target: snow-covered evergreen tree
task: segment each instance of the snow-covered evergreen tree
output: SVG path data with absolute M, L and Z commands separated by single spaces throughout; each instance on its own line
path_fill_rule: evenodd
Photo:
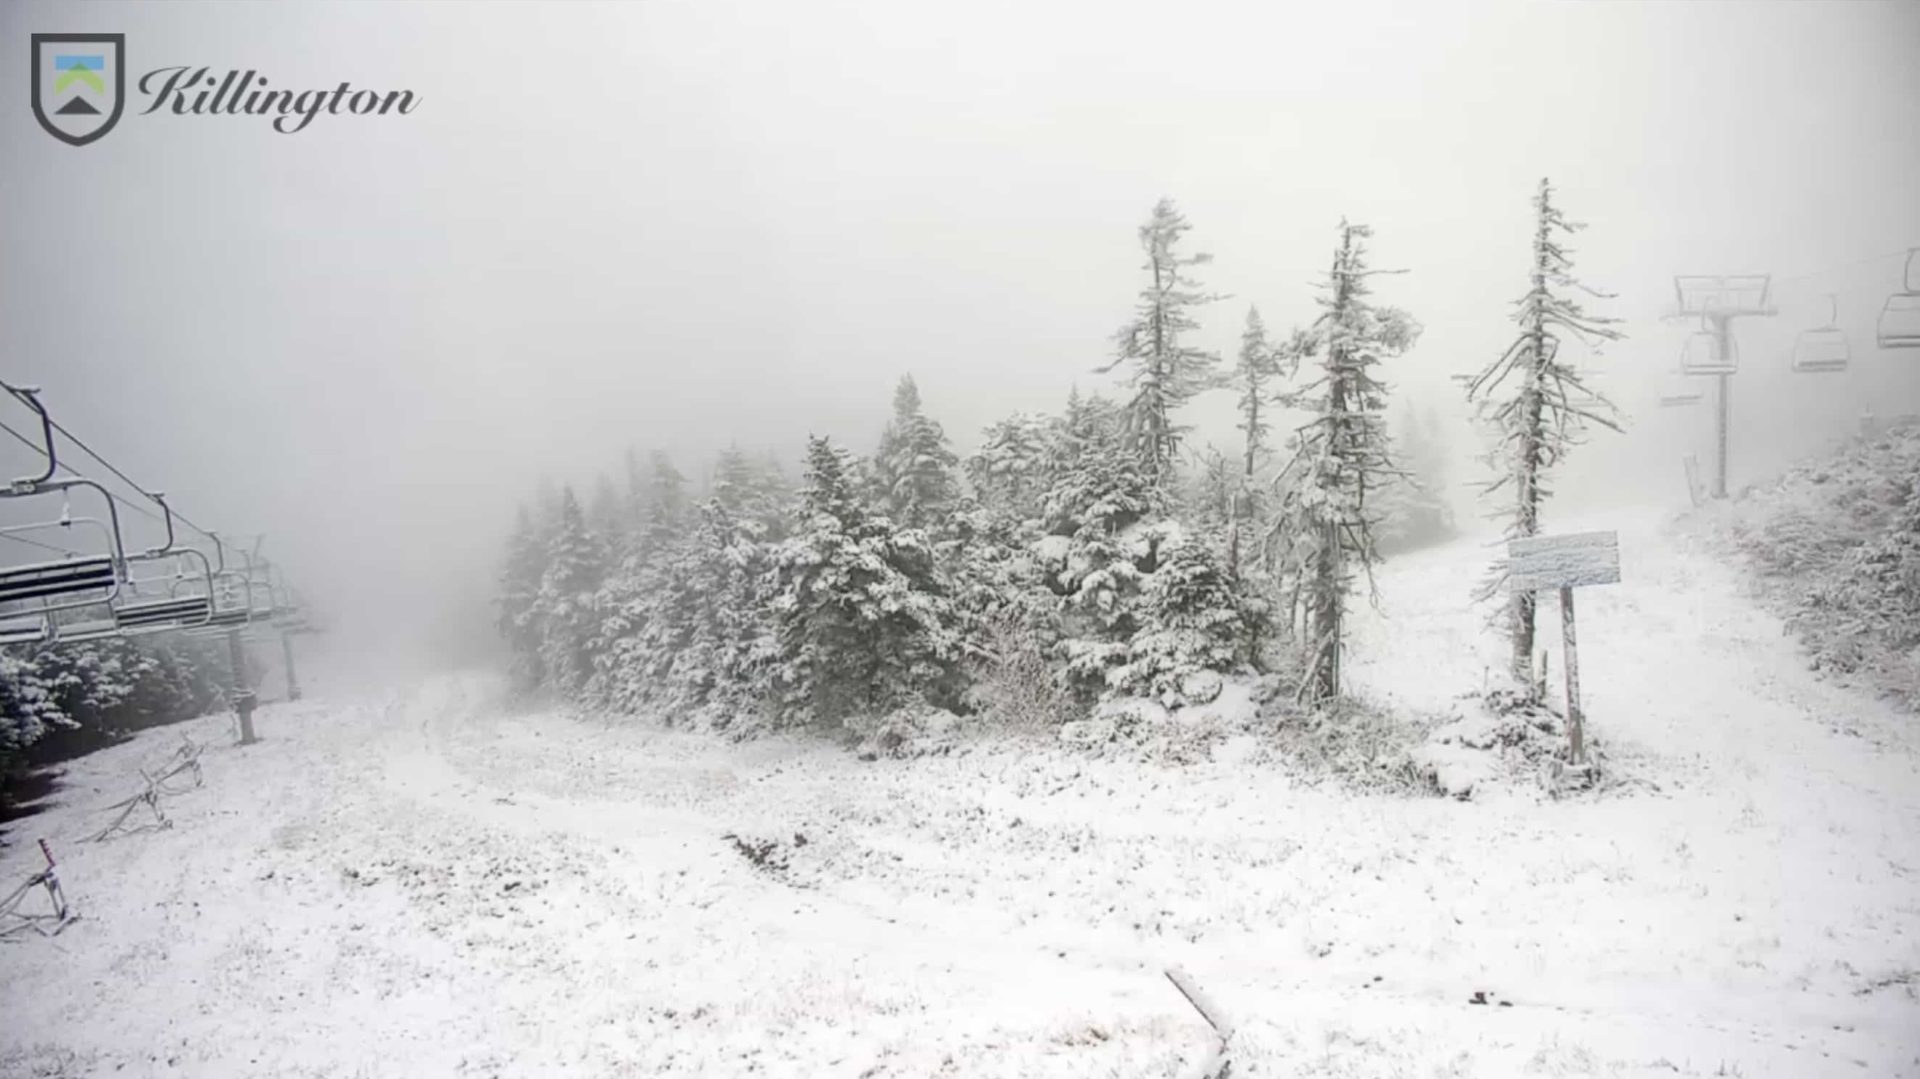
M 1165 509 L 1169 492 L 1155 487 L 1140 458 L 1126 451 L 1127 439 L 1124 411 L 1099 395 L 1081 395 L 1076 388 L 1054 430 L 1048 453 L 1049 486 L 1040 503 L 1045 532 L 1071 537 L 1089 529 L 1109 536 Z
M 1539 535 L 1541 505 L 1550 494 L 1545 477 L 1581 439 L 1589 423 L 1620 430 L 1613 404 L 1584 384 L 1571 362 L 1561 356 L 1563 334 L 1590 348 L 1622 337 L 1614 319 L 1588 314 L 1573 294 L 1580 292 L 1605 297 L 1574 278 L 1571 253 L 1562 239 L 1586 227 L 1565 217 L 1553 201 L 1551 184 L 1543 177 L 1533 200 L 1535 213 L 1530 286 L 1513 313 L 1520 332 L 1503 353 L 1478 374 L 1464 379 L 1467 395 L 1496 436 L 1489 458 L 1498 475 L 1484 487 L 1487 497 L 1511 499 L 1503 509 L 1509 539 Z M 1512 673 L 1523 687 L 1532 687 L 1535 604 L 1532 593 L 1519 593 L 1507 600 Z M 1501 560 L 1478 596 L 1492 598 L 1503 592 L 1507 573 Z
M 1199 454 L 1188 491 L 1183 518 L 1209 536 L 1222 538 L 1228 550 L 1237 555 L 1237 533 L 1238 519 L 1243 510 L 1243 479 L 1240 461 L 1210 444 Z
M 774 555 L 778 589 L 773 605 L 779 645 L 778 686 L 782 713 L 791 721 L 838 722 L 855 715 L 878 715 L 923 696 L 949 693 L 959 645 L 950 600 L 938 591 L 933 554 L 919 530 L 895 531 L 888 519 L 875 513 L 860 496 L 856 464 L 846 452 L 822 437 L 809 440 L 799 527 Z
M 1175 413 L 1191 399 L 1215 384 L 1218 356 L 1186 342 L 1198 327 L 1194 309 L 1217 298 L 1202 292 L 1190 269 L 1208 263 L 1211 257 L 1203 252 L 1184 256 L 1177 250 L 1191 226 L 1168 198 L 1156 203 L 1148 222 L 1139 228 L 1139 241 L 1146 254 L 1147 285 L 1141 290 L 1133 318 L 1115 334 L 1116 356 L 1101 372 L 1124 366 L 1132 393 L 1125 410 L 1127 446 L 1151 486 L 1167 493 L 1174 483 L 1178 448 L 1186 428 L 1175 421 Z
M 1139 627 L 1129 640 L 1125 661 L 1108 674 L 1109 686 L 1116 692 L 1152 698 L 1169 707 L 1209 701 L 1219 693 L 1220 675 L 1243 667 L 1249 659 L 1248 646 L 1255 637 L 1250 624 L 1258 615 L 1245 607 L 1229 575 L 1207 546 L 1190 538 L 1181 538 L 1164 545 L 1158 567 L 1146 579 Z
M 966 461 L 966 470 L 974 491 L 982 504 L 992 511 L 1022 521 L 1038 518 L 1050 477 L 1048 466 L 1049 423 L 1046 419 L 1025 414 L 1016 414 L 991 425 L 984 431 L 980 449 Z
M 940 424 L 925 415 L 917 387 L 911 376 L 903 377 L 895 391 L 893 419 L 885 431 L 872 466 L 879 503 L 898 525 L 908 528 L 933 529 L 949 514 L 960 493 L 956 473 L 957 458 L 950 448 Z
M 571 488 L 562 491 L 557 527 L 549 542 L 546 563 L 533 609 L 533 620 L 540 632 L 539 659 L 546 684 L 564 696 L 581 694 L 593 672 L 593 644 L 601 630 L 596 597 L 606 575 L 605 553 L 598 538 L 591 532 Z
M 1322 309 L 1311 330 L 1322 358 L 1318 381 L 1303 389 L 1315 418 L 1298 433 L 1295 453 L 1283 476 L 1282 534 L 1286 561 L 1301 581 L 1308 618 L 1303 696 L 1316 702 L 1339 694 L 1346 602 L 1356 568 L 1369 575 L 1378 558 L 1374 534 L 1378 510 L 1368 499 L 1400 472 L 1393 460 L 1385 420 L 1387 389 L 1376 371 L 1381 360 L 1406 352 L 1417 338 L 1419 325 L 1401 310 L 1371 304 L 1369 278 L 1381 272 L 1367 268 L 1368 227 L 1341 221 L 1339 245 L 1317 302 Z
M 1155 487 L 1146 474 L 1143 459 L 1129 451 L 1125 412 L 1100 396 L 1081 396 L 1076 389 L 1054 435 L 1051 456 L 1052 482 L 1042 504 L 1045 531 L 1057 539 L 1046 546 L 1051 585 L 1062 597 L 1062 649 L 1067 658 L 1069 676 L 1083 690 L 1105 692 L 1108 671 L 1126 661 L 1127 642 L 1139 628 L 1139 603 L 1144 574 L 1152 572 L 1158 546 L 1167 531 L 1149 523 L 1166 512 L 1171 492 Z
M 53 730 L 76 725 L 74 720 L 60 707 L 55 690 L 32 659 L 11 649 L 0 649 L 0 782 L 25 750 Z
M 720 454 L 715 466 L 709 492 L 710 497 L 719 501 L 730 515 L 751 531 L 755 540 L 768 541 L 782 538 L 789 532 L 792 493 L 777 463 L 769 458 L 757 459 L 732 446 Z
M 517 511 L 515 528 L 509 540 L 506 562 L 500 577 L 496 626 L 508 647 L 513 681 L 522 688 L 534 688 L 544 680 L 540 661 L 541 632 L 534 615 L 547 562 L 547 544 L 523 504 Z
M 1270 448 L 1272 401 L 1271 384 L 1283 375 L 1280 366 L 1281 355 L 1270 339 L 1257 307 L 1249 307 L 1234 373 L 1234 384 L 1238 394 L 1238 428 L 1243 434 L 1242 473 L 1250 487 L 1261 458 Z
M 648 477 L 642 498 L 642 528 L 641 551 L 648 552 L 663 549 L 683 535 L 688 523 L 689 505 L 685 479 L 666 452 L 656 450 L 650 455 Z

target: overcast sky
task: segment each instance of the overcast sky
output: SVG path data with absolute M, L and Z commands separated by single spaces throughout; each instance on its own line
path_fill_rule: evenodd
M 1342 215 L 1376 227 L 1376 264 L 1410 270 L 1378 290 L 1426 323 L 1422 345 L 1390 372 L 1404 392 L 1456 409 L 1448 377 L 1480 365 L 1510 337 L 1509 303 L 1524 290 L 1532 185 L 1551 175 L 1570 214 L 1589 223 L 1576 258 L 1632 336 L 1596 361 L 1636 432 L 1590 446 L 1579 468 L 1591 498 L 1630 495 L 1620 476 L 1682 498 L 1676 448 L 1704 442 L 1707 413 L 1661 412 L 1682 330 L 1656 320 L 1676 272 L 1773 272 L 1783 315 L 1743 330 L 1734 480 L 1755 477 L 1822 443 L 1869 405 L 1883 414 L 1920 408 L 1920 354 L 1872 349 L 1873 317 L 1900 279 L 1899 251 L 1920 243 L 1920 3 L 1037 4 L 697 2 L 609 5 L 9 4 L 0 9 L 0 375 L 41 386 L 62 421 L 205 525 L 269 533 L 269 547 L 368 640 L 392 641 L 481 619 L 511 507 L 541 473 L 586 484 L 628 447 L 670 449 L 692 475 L 728 440 L 793 456 L 809 431 L 871 448 L 898 376 L 908 372 L 963 449 L 982 425 L 1013 410 L 1055 409 L 1074 383 L 1088 390 L 1140 283 L 1134 231 L 1158 196 L 1175 197 L 1216 261 L 1204 281 L 1232 298 L 1208 310 L 1205 338 L 1230 354 L 1250 302 L 1278 329 L 1305 319 Z M 74 149 L 40 131 L 27 103 L 30 32 L 125 32 L 129 77 L 174 64 L 256 70 L 276 87 L 410 89 L 420 100 L 411 116 L 323 116 L 292 136 L 255 117 L 128 113 L 102 141 Z M 1855 371 L 1818 381 L 1785 370 L 1793 333 L 1819 316 L 1829 290 L 1856 345 Z M 1194 413 L 1228 446 L 1224 398 Z

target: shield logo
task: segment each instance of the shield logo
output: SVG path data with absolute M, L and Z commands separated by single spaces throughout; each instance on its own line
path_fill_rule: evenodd
M 31 103 L 35 117 L 50 134 L 74 146 L 84 145 L 103 137 L 121 118 L 124 102 L 124 34 L 40 34 L 31 35 Z

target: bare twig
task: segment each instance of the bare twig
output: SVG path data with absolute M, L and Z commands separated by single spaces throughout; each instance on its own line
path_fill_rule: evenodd
M 1189 1079 L 1227 1079 L 1232 1064 L 1228 1057 L 1229 1043 L 1235 1029 L 1224 1013 L 1184 970 L 1173 966 L 1165 971 L 1166 976 L 1216 1033 L 1216 1044 L 1190 1074 Z

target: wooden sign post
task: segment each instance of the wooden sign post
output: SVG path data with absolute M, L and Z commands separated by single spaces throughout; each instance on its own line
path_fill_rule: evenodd
M 1566 699 L 1571 762 L 1576 765 L 1584 763 L 1585 752 L 1582 714 L 1580 708 L 1573 588 L 1582 586 L 1615 583 L 1621 581 L 1617 533 L 1608 531 L 1512 539 L 1508 545 L 1508 588 L 1514 592 L 1534 592 L 1549 589 L 1558 589 L 1562 616 L 1565 657 Z

